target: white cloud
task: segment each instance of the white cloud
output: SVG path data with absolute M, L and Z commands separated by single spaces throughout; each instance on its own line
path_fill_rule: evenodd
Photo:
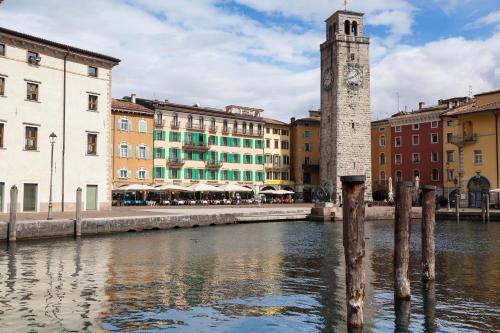
M 481 17 L 467 26 L 467 28 L 475 28 L 480 27 L 486 25 L 496 25 L 496 29 L 500 31 L 500 10 L 499 10 L 492 12 L 485 16 Z
M 320 79 L 319 62 L 319 44 L 324 40 L 323 21 L 336 7 L 330 0 L 304 1 L 237 0 L 257 10 L 307 20 L 312 29 L 286 29 L 278 25 L 263 24 L 240 13 L 229 12 L 222 7 L 215 6 L 216 0 L 159 0 L 92 0 L 73 2 L 62 0 L 37 1 L 33 0 L 9 1 L 0 4 L 0 20 L 2 26 L 118 57 L 124 61 L 114 70 L 114 97 L 120 97 L 135 92 L 141 97 L 162 99 L 167 98 L 174 102 L 219 107 L 229 104 L 237 104 L 265 108 L 267 116 L 285 120 L 290 117 L 303 115 L 312 106 L 319 108 Z M 414 9 L 406 0 L 372 0 L 355 3 L 352 9 L 366 11 L 368 23 L 387 26 L 391 32 L 388 36 L 373 36 L 371 45 L 372 67 L 372 93 L 374 114 L 388 114 L 395 111 L 395 92 L 401 93 L 402 104 L 414 105 L 420 98 L 430 103 L 440 98 L 467 94 L 469 84 L 473 85 L 476 92 L 500 86 L 499 35 L 484 41 L 471 41 L 460 39 L 441 40 L 421 47 L 398 46 L 396 40 L 411 32 L 411 16 Z
M 416 103 L 421 100 L 434 105 L 438 100 L 458 96 L 468 96 L 470 84 L 474 93 L 495 89 L 500 87 L 500 61 L 500 34 L 497 34 L 486 40 L 468 40 L 461 38 L 452 38 L 429 43 L 421 47 L 401 47 L 390 53 L 373 68 L 372 73 L 373 108 L 377 116 L 383 117 L 395 113 L 397 108 L 396 95 L 398 92 L 401 97 L 401 106 L 407 105 L 411 108 L 416 108 Z

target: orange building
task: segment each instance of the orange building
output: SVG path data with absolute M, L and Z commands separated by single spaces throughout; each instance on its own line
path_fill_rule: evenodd
M 320 154 L 320 111 L 309 111 L 309 117 L 301 119 L 291 118 L 291 169 L 292 179 L 295 183 L 295 191 L 300 199 L 309 202 L 313 199 L 313 192 L 320 184 L 319 172 Z
M 152 184 L 154 181 L 152 176 L 153 164 L 153 141 L 154 119 L 154 111 L 135 103 L 135 95 L 129 100 L 118 100 L 114 99 L 112 102 L 112 132 L 113 156 L 112 162 L 113 178 L 113 188 L 114 190 L 124 185 L 133 184 Z
M 372 150 L 371 148 L 373 189 L 373 199 L 376 201 L 381 201 L 388 198 L 388 179 L 392 173 L 391 144 L 391 127 L 388 120 L 384 119 L 385 120 L 373 121 L 371 124 L 371 142 Z

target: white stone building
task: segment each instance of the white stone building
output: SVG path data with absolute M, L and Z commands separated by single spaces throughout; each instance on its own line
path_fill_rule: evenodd
M 9 190 L 14 184 L 19 188 L 18 211 L 47 211 L 49 202 L 51 145 L 48 136 L 54 132 L 57 136 L 54 148 L 53 197 L 54 211 L 70 211 L 75 209 L 76 189 L 81 186 L 83 192 L 84 208 L 90 210 L 108 209 L 111 205 L 111 170 L 110 121 L 112 68 L 119 63 L 119 59 L 61 44 L 6 29 L 0 27 L 0 213 L 9 210 Z

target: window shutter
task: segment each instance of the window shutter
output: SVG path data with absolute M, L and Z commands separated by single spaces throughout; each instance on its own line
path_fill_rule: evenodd
M 241 172 L 239 169 L 237 172 L 237 180 L 240 181 L 241 179 Z
M 131 158 L 133 155 L 132 147 L 131 145 L 127 145 L 127 152 L 128 156 L 126 157 Z
M 132 122 L 129 120 L 127 120 L 127 130 L 130 131 L 132 130 Z
M 217 163 L 219 160 L 219 152 L 215 152 L 215 161 L 213 162 Z
M 116 151 L 115 156 L 117 156 L 121 157 L 120 152 L 121 145 L 119 143 L 116 147 Z
M 156 171 L 156 167 L 153 167 L 153 178 L 157 179 L 155 178 L 157 178 Z
M 145 178 L 147 179 L 151 178 L 150 177 L 149 173 L 150 174 L 149 170 L 146 170 L 145 173 Z
M 241 146 L 241 140 L 242 139 L 238 138 L 236 140 L 236 146 L 239 147 Z
M 219 170 L 216 170 L 215 173 L 215 180 L 219 180 Z
M 232 171 L 228 171 L 228 179 L 229 181 L 233 181 L 234 179 L 234 173 Z
M 160 132 L 162 133 L 162 141 L 166 141 L 166 132 L 164 131 Z
M 172 153 L 172 148 L 169 148 L 169 158 L 168 156 L 169 160 L 172 160 L 173 152 Z
M 136 173 L 136 179 L 139 179 L 139 170 L 137 170 Z
M 118 119 L 117 122 L 117 126 L 118 130 L 121 130 L 120 123 L 120 119 Z
M 215 145 L 218 145 L 219 143 L 219 137 L 217 136 L 215 136 Z
M 161 167 L 161 178 L 164 179 L 165 177 L 165 167 Z
M 172 179 L 172 168 L 169 168 L 168 171 L 168 178 L 171 179 Z
M 186 179 L 187 181 L 188 177 L 188 168 L 184 168 L 184 179 Z
M 161 153 L 162 159 L 165 159 L 165 148 L 161 148 Z
M 193 176 L 194 180 L 198 180 L 199 178 L 199 170 L 197 169 L 193 169 Z
M 150 159 L 150 151 L 149 147 L 146 147 L 145 152 L 145 157 L 146 159 Z
M 253 148 L 253 141 L 251 138 L 249 141 L 249 147 L 252 148 Z
M 140 157 L 140 146 L 137 146 L 136 149 L 136 158 L 139 159 Z
M 205 134 L 203 134 L 203 144 L 206 144 L 207 142 L 207 135 Z
M 130 179 L 131 178 L 131 174 L 130 170 L 126 170 L 127 179 Z
M 250 163 L 248 164 L 253 164 L 253 156 L 251 155 L 249 155 L 250 160 L 249 161 Z

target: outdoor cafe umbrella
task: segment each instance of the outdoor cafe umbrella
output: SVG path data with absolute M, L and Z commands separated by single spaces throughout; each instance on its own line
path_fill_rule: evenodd
M 389 199 L 392 199 L 393 197 L 393 186 L 392 179 L 390 176 L 388 179 L 388 195 Z
M 293 191 L 283 190 L 277 190 L 279 191 L 275 191 L 275 194 L 279 195 L 294 194 L 294 192 Z
M 140 184 L 131 184 L 129 185 L 125 185 L 123 186 L 118 188 L 117 191 L 123 191 L 127 192 L 127 191 L 131 192 L 138 191 L 153 191 L 157 189 L 151 186 Z
M 179 192 L 183 192 L 188 191 L 188 189 L 182 186 L 173 184 L 164 184 L 166 185 L 162 185 L 155 188 L 155 190 L 160 191 Z
M 253 190 L 239 185 L 233 184 L 227 184 L 223 185 L 218 187 L 218 188 L 226 192 L 252 192 Z
M 194 184 L 186 188 L 186 191 L 191 192 L 224 192 L 224 190 L 214 186 L 206 184 L 198 183 L 199 184 Z
M 276 191 L 274 190 L 262 190 L 264 191 L 260 191 L 259 194 L 276 194 Z

